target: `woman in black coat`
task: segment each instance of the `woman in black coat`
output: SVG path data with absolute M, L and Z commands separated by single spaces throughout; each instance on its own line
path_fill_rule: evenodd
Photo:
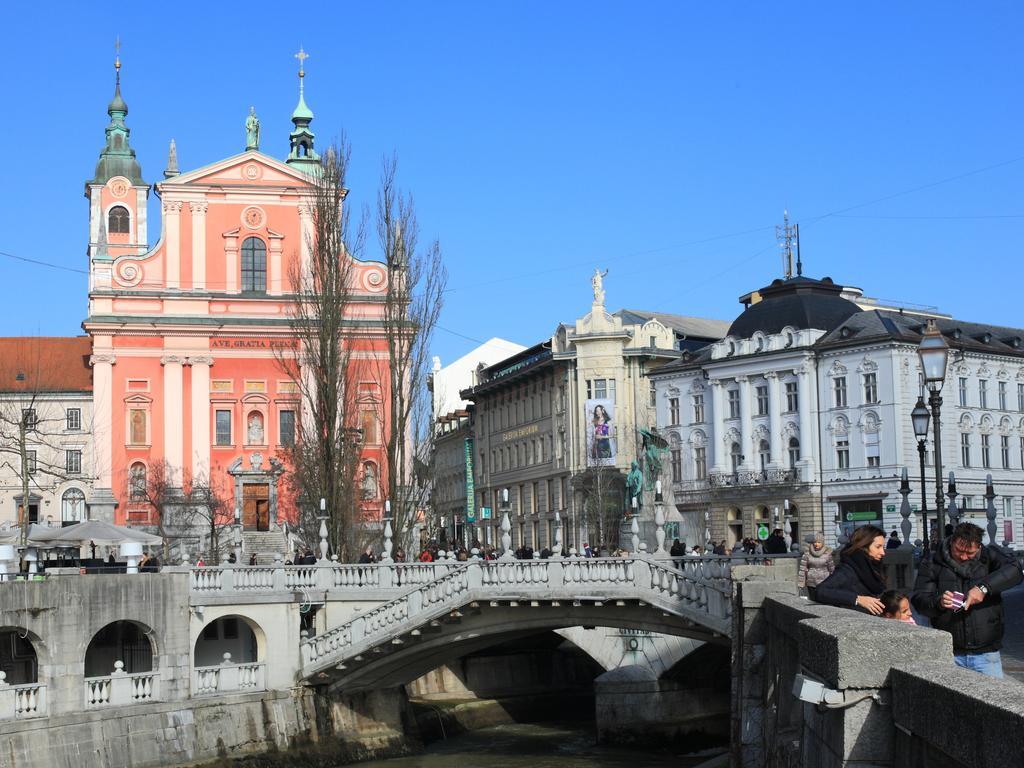
M 825 581 L 818 585 L 815 598 L 820 603 L 855 609 L 875 615 L 882 615 L 883 605 L 879 598 L 886 588 L 885 580 L 881 565 L 881 561 L 885 553 L 886 539 L 885 532 L 874 526 L 867 525 L 856 529 L 852 535 L 849 545 L 841 552 L 839 565 Z

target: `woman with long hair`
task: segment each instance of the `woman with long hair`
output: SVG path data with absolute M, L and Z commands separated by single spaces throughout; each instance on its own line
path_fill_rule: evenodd
M 592 424 L 593 436 L 591 450 L 592 459 L 610 459 L 612 455 L 610 439 L 610 418 L 605 407 L 599 404 L 593 408 Z
M 840 564 L 830 576 L 818 585 L 815 598 L 817 602 L 859 610 L 877 616 L 883 614 L 884 606 L 880 598 L 886 587 L 881 561 L 885 553 L 886 536 L 884 531 L 874 525 L 865 525 L 854 530 L 849 543 L 840 554 Z

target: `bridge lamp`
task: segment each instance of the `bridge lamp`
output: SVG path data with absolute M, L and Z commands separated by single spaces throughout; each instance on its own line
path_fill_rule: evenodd
M 920 465 L 922 501 L 921 507 L 923 526 L 922 542 L 925 552 L 929 551 L 929 526 L 928 519 L 925 465 L 926 453 L 926 443 L 930 419 L 930 413 L 921 395 L 911 413 L 911 419 L 914 433 L 917 440 Z
M 936 325 L 934 319 L 929 319 L 923 332 L 918 351 L 922 372 L 929 389 L 929 403 L 933 417 L 934 443 L 934 456 L 936 475 L 936 508 L 938 528 L 940 542 L 944 534 L 945 520 L 942 481 L 940 416 L 942 401 L 940 394 L 945 378 L 948 362 L 949 346 Z

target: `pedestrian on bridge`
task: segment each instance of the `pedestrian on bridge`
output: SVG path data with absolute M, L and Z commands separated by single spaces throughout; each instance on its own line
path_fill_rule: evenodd
M 879 599 L 886 588 L 885 579 L 881 564 L 885 551 L 886 536 L 883 530 L 873 525 L 865 525 L 856 529 L 850 537 L 850 542 L 840 555 L 840 564 L 830 576 L 817 586 L 816 602 L 850 608 L 878 616 L 883 613 L 884 605 Z
M 917 610 L 930 619 L 932 627 L 949 632 L 952 636 L 955 664 L 994 677 L 1003 677 L 1000 652 L 1004 631 L 1003 609 L 1001 593 L 1021 583 L 1024 578 L 1020 566 L 995 547 L 982 545 L 983 529 L 971 523 L 961 523 L 946 538 L 932 557 L 923 559 L 919 569 L 912 601 Z
M 813 535 L 813 540 L 801 557 L 799 570 L 798 583 L 799 588 L 806 588 L 809 596 L 813 600 L 817 600 L 816 595 L 817 587 L 833 573 L 835 566 L 832 548 L 825 546 L 823 533 L 816 531 Z

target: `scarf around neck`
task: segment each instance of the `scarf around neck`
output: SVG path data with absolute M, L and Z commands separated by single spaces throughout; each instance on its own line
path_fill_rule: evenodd
M 886 588 L 884 576 L 880 563 L 876 563 L 869 558 L 864 550 L 858 550 L 854 552 L 844 556 L 843 560 L 851 566 L 862 584 L 872 596 L 878 597 Z

